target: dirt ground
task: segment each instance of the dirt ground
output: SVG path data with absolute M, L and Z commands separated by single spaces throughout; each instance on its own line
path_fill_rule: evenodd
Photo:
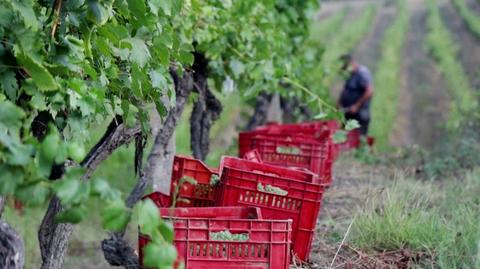
M 347 244 L 340 244 L 344 237 L 348 235 L 349 227 L 359 209 L 371 198 L 381 194 L 386 183 L 395 177 L 395 171 L 388 167 L 376 166 L 374 170 L 371 166 L 363 165 L 356 161 L 350 156 L 341 160 L 335 167 L 335 181 L 332 187 L 325 192 L 324 197 L 316 232 L 317 235 L 312 246 L 312 251 L 310 255 L 310 264 L 306 265 L 298 265 L 290 268 L 307 268 L 311 269 L 326 268 L 363 268 L 367 269 L 374 268 L 403 268 L 405 254 L 400 252 L 385 253 L 381 256 L 367 255 Z

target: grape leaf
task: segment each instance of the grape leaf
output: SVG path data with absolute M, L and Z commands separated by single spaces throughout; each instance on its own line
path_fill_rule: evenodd
M 360 125 L 358 121 L 356 120 L 348 120 L 345 126 L 345 130 L 350 131 L 355 129 L 360 128 Z
M 137 64 L 141 67 L 145 66 L 145 65 L 149 60 L 151 56 L 150 53 L 149 49 L 143 40 L 142 40 L 138 38 L 130 38 L 125 40 L 131 44 L 131 48 L 129 56 L 129 60 Z M 142 1 L 137 1 L 140 2 Z
M 347 139 L 347 132 L 343 130 L 337 130 L 334 135 L 333 138 L 333 142 L 337 144 L 345 142 Z
M 36 30 L 39 28 L 39 24 L 37 20 L 37 16 L 36 16 L 32 7 L 33 6 L 27 6 L 21 1 L 9 1 L 9 2 L 12 6 L 13 10 L 17 11 L 20 15 L 23 20 L 24 23 L 27 28 L 31 28 L 32 30 Z
M 16 192 L 16 197 L 20 200 L 26 205 L 38 205 L 45 202 L 46 199 L 50 193 L 50 189 L 48 188 L 43 184 L 39 184 L 37 183 L 19 187 Z
M 21 183 L 23 179 L 23 174 L 20 172 L 18 168 L 10 167 L 6 165 L 1 165 L 0 168 L 0 195 L 6 195 L 13 194 L 17 186 Z
M 153 87 L 161 89 L 166 89 L 168 86 L 167 81 L 162 71 L 160 70 L 151 70 L 149 74 L 152 82 L 151 82 Z
M 15 55 L 20 64 L 26 69 L 28 73 L 31 77 L 40 90 L 45 91 L 49 91 L 58 89 L 58 84 L 48 70 L 43 66 L 41 62 L 35 59 L 30 55 L 23 52 L 17 47 L 15 50 Z
M 193 64 L 194 58 L 193 54 L 189 51 L 184 50 L 180 50 L 179 55 L 179 59 L 181 63 L 187 66 L 191 66 Z
M 14 72 L 10 71 L 7 71 L 2 74 L 0 74 L 0 85 L 4 90 L 9 99 L 13 101 L 16 101 L 17 97 L 18 84 L 16 79 L 15 76 Z
M 145 266 L 150 267 L 162 268 L 165 266 L 171 266 L 174 262 L 178 254 L 175 247 L 164 242 L 151 242 L 145 247 L 144 252 L 145 256 L 143 261 Z
M 159 227 L 159 230 L 162 236 L 167 242 L 172 243 L 174 238 L 174 229 L 171 223 L 172 222 L 163 221 L 162 222 Z
M 233 59 L 230 63 L 229 65 L 231 70 L 232 70 L 233 74 L 236 78 L 239 78 L 241 74 L 243 74 L 245 70 L 245 67 L 242 62 L 238 61 L 237 59 Z
M 81 186 L 81 184 L 80 180 L 76 179 L 62 179 L 64 180 L 57 181 L 55 182 L 54 189 L 56 193 L 56 194 L 64 204 L 69 204 L 75 200 Z
M 148 5 L 152 13 L 157 16 L 161 5 L 162 5 L 163 0 L 150 0 L 149 2 L 148 0 Z
M 147 10 L 146 11 L 145 1 L 132 0 L 128 0 L 128 6 L 131 12 L 135 15 L 136 19 L 140 19 L 144 17 Z
M 60 213 L 56 216 L 55 217 L 55 221 L 59 223 L 71 223 L 75 224 L 81 222 L 81 221 L 87 214 L 87 209 L 84 205 L 80 205 L 78 206 L 72 207 Z
M 24 111 L 11 102 L 6 100 L 2 101 L 0 101 L 0 125 L 4 127 L 2 128 L 9 129 L 16 129 L 20 127 L 21 125 L 21 121 L 25 116 L 25 115 Z
M 113 201 L 114 200 L 120 199 L 121 195 L 119 191 L 111 187 L 108 183 L 108 182 L 102 179 L 98 178 L 94 178 L 91 182 L 92 193 L 99 196 L 103 200 Z
M 109 1 L 106 1 L 102 3 L 100 1 L 94 0 L 88 0 L 88 10 L 87 15 L 90 20 L 100 26 L 101 25 L 105 24 L 108 20 L 110 16 L 110 12 L 111 6 L 106 6 L 106 8 L 103 4 Z
M 126 227 L 130 219 L 130 215 L 127 210 L 124 204 L 121 200 L 113 202 L 103 210 L 102 219 L 102 227 L 107 230 L 115 231 L 119 231 Z
M 139 204 L 139 218 L 138 222 L 140 227 L 141 232 L 149 235 L 153 235 L 159 225 L 162 221 L 159 212 L 158 207 L 150 200 L 148 199 Z

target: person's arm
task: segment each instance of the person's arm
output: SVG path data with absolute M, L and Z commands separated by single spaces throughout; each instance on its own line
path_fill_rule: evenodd
M 366 89 L 364 93 L 360 99 L 354 104 L 350 107 L 349 111 L 353 113 L 356 113 L 361 107 L 373 94 L 374 89 L 372 84 L 369 84 Z

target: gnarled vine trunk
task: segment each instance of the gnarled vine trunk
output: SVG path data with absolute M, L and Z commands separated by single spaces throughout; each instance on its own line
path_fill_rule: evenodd
M 55 222 L 55 216 L 63 210 L 60 200 L 54 196 L 50 201 L 49 205 L 38 232 L 38 237 L 42 259 L 42 269 L 57 269 L 62 268 L 64 257 L 68 247 L 68 241 L 73 231 L 74 225 L 69 223 L 59 223 Z M 86 172 L 83 177 L 83 180 L 88 179 L 98 166 L 102 162 L 119 147 L 129 143 L 134 140 L 137 136 L 141 135 L 141 129 L 139 125 L 133 128 L 127 128 L 122 122 L 120 117 L 116 117 L 109 125 L 106 132 L 99 142 L 91 149 L 89 153 L 82 162 L 81 166 L 86 168 Z
M 210 90 L 208 84 L 207 77 L 208 79 L 208 61 L 201 53 L 196 53 L 193 69 L 194 88 L 198 94 L 198 98 L 194 104 L 190 120 L 191 146 L 192 152 L 194 157 L 201 160 L 205 160 L 209 151 L 210 137 L 210 130 L 212 125 L 219 117 L 222 111 L 222 106 L 220 102 Z
M 288 123 L 299 122 L 311 120 L 312 114 L 308 107 L 304 104 L 296 97 L 286 98 L 288 97 L 281 97 L 280 102 L 281 100 L 281 108 L 283 112 L 283 122 Z
M 175 84 L 176 98 L 176 106 L 170 110 L 155 138 L 151 151 L 147 159 L 147 163 L 145 167 L 141 172 L 137 182 L 126 201 L 127 207 L 132 208 L 143 196 L 147 188 L 151 183 L 156 169 L 171 169 L 171 167 L 158 167 L 159 160 L 169 154 L 168 147 L 169 142 L 179 121 L 189 96 L 193 88 L 192 74 L 189 72 L 184 73 L 184 76 L 180 78 L 174 70 L 170 71 Z M 102 241 L 102 249 L 106 260 L 113 266 L 122 266 L 128 269 L 134 269 L 139 268 L 139 262 L 138 257 L 133 248 L 123 238 L 125 231 L 112 233 L 110 238 Z
M 246 127 L 246 130 L 252 130 L 257 127 L 261 125 L 266 123 L 267 118 L 267 114 L 273 95 L 264 91 L 260 92 L 256 99 L 256 101 L 253 115 L 251 117 Z
M 301 103 L 299 99 L 295 97 L 288 98 L 286 97 L 280 96 L 280 106 L 282 117 L 282 121 L 288 123 L 290 122 L 305 121 L 311 120 L 312 116 L 311 112 L 306 104 Z M 269 119 L 269 113 L 272 109 L 272 104 L 274 95 L 263 91 L 257 96 L 254 111 L 246 127 L 246 130 L 252 130 L 261 125 L 265 124 Z M 277 118 L 276 121 L 280 121 Z
M 2 215 L 5 205 L 6 200 L 4 196 L 0 196 L 0 268 L 11 269 L 19 269 L 23 268 L 24 264 L 25 257 L 24 246 L 22 239 L 14 229 L 1 219 Z
M 9 269 L 22 269 L 24 266 L 25 254 L 24 249 L 24 245 L 22 239 L 15 230 L 4 221 L 5 220 L 0 219 L 0 268 Z

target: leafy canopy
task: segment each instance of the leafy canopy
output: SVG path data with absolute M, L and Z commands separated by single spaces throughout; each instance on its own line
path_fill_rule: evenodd
M 302 47 L 308 33 L 308 22 L 318 1 L 274 0 L 261 1 L 253 0 L 232 1 L 200 0 L 61 0 L 54 1 L 6 0 L 0 2 L 0 195 L 12 195 L 30 205 L 43 204 L 53 193 L 59 197 L 67 210 L 57 216 L 57 221 L 78 222 L 86 215 L 85 201 L 94 195 L 107 201 L 103 221 L 104 228 L 112 230 L 120 229 L 128 222 L 130 213 L 126 210 L 119 194 L 105 180 L 79 181 L 86 171 L 72 164 L 58 181 L 48 181 L 53 165 L 61 165 L 66 161 L 81 162 L 85 155 L 84 143 L 90 136 L 91 126 L 120 115 L 129 127 L 140 121 L 144 133 L 148 131 L 148 104 L 154 104 L 162 117 L 175 105 L 175 93 L 169 72 L 172 67 L 179 73 L 191 68 L 195 53 L 203 54 L 209 62 L 209 75 L 217 89 L 235 89 L 249 96 L 261 90 L 278 91 L 283 77 L 301 78 L 302 68 L 309 57 L 305 57 Z M 51 117 L 41 134 L 34 135 L 31 127 L 42 114 Z M 168 240 L 152 245 L 152 253 L 159 253 L 155 247 L 172 240 L 167 236 Z M 153 227 L 160 227 L 167 234 L 164 224 L 155 220 Z M 174 256 L 174 249 L 169 249 L 169 255 Z

